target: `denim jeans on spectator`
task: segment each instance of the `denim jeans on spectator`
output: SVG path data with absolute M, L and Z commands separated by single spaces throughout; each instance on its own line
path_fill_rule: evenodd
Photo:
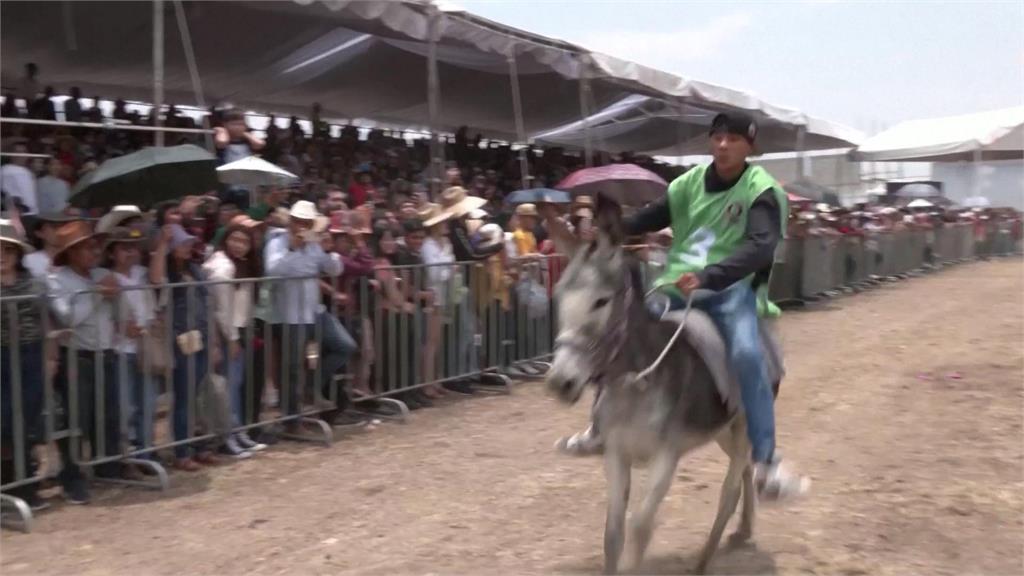
M 279 366 L 280 372 L 278 383 L 280 394 L 280 407 L 283 414 L 294 415 L 299 413 L 302 399 L 301 391 L 311 384 L 306 355 L 306 343 L 315 337 L 315 325 L 295 324 L 278 324 L 273 326 L 274 335 L 273 339 L 275 348 L 280 352 Z
M 64 487 L 82 478 L 81 471 L 75 462 L 115 455 L 119 452 L 120 432 L 120 394 L 117 376 L 117 358 L 113 349 L 100 352 L 78 350 L 73 352 L 61 347 L 58 372 L 55 387 L 61 396 L 61 404 L 66 420 L 65 424 L 70 428 L 74 421 L 71 409 L 73 393 L 77 404 L 77 428 L 81 431 L 77 451 L 72 454 L 73 444 L 69 438 L 59 439 L 58 446 L 62 463 L 62 469 L 59 476 Z M 114 475 L 119 467 L 117 463 L 96 465 L 96 472 L 101 475 Z M 96 403 L 97 392 L 101 394 L 103 409 L 103 421 L 97 421 L 99 409 Z M 75 374 L 71 375 L 69 354 L 73 354 L 76 362 Z M 91 447 L 91 458 L 87 457 L 83 446 L 87 440 Z M 102 438 L 103 450 L 99 450 Z
M 42 442 L 44 432 L 41 417 L 44 394 L 43 351 L 43 342 L 24 343 L 17 347 L 7 346 L 0 347 L 0 403 L 2 410 L 0 417 L 1 435 L 4 457 L 0 466 L 0 485 L 17 480 L 16 458 L 24 464 L 24 478 L 30 478 L 36 474 L 39 466 L 32 454 L 32 447 Z M 12 390 L 14 381 L 13 362 L 16 351 L 20 365 L 21 417 L 15 423 Z M 38 484 L 31 484 L 6 491 L 14 497 L 30 498 L 38 489 Z M 21 428 L 23 441 L 20 453 L 15 453 L 14 432 L 16 423 Z
M 126 411 L 128 432 L 132 435 L 132 440 L 137 448 L 147 448 L 153 446 L 153 440 L 156 400 L 154 376 L 144 375 L 140 368 L 137 354 L 123 354 L 123 362 L 120 356 L 117 360 L 117 368 L 121 385 L 121 401 Z M 146 454 L 142 458 L 153 458 L 153 454 Z
M 320 366 L 323 398 L 332 400 L 332 389 L 336 389 L 334 398 L 338 409 L 346 409 L 348 402 L 348 398 L 343 385 L 339 384 L 335 386 L 335 376 L 341 370 L 358 347 L 355 341 L 342 324 L 338 318 L 327 312 L 320 312 L 317 317 L 321 337 L 320 356 L 319 360 Z
M 174 354 L 173 385 L 173 429 L 175 442 L 186 440 L 195 433 L 198 422 L 197 400 L 206 384 L 208 369 L 208 353 L 205 349 L 190 355 L 185 355 L 175 345 Z M 205 449 L 203 444 L 178 444 L 174 449 L 175 457 L 179 459 L 191 457 L 193 449 L 199 451 Z M 189 413 L 193 414 L 193 427 L 189 427 Z
M 772 389 L 767 377 L 759 330 L 755 293 L 747 282 L 741 281 L 720 292 L 707 297 L 694 300 L 693 306 L 705 311 L 712 318 L 728 348 L 729 364 L 740 384 L 743 403 L 747 421 L 747 429 L 752 448 L 753 462 L 770 462 L 774 455 L 775 443 L 774 400 Z M 662 293 L 669 296 L 669 310 L 685 309 L 685 301 L 674 293 Z M 652 307 L 651 312 L 659 316 L 661 311 Z M 653 305 L 656 301 L 653 297 L 649 302 Z

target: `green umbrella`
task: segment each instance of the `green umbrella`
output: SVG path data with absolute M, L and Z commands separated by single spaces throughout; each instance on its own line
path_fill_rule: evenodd
M 145 209 L 159 202 L 193 194 L 202 194 L 218 188 L 215 156 L 198 146 L 185 144 L 171 147 L 148 147 L 134 153 L 108 160 L 80 180 L 72 191 L 70 202 L 76 206 L 86 208 L 100 207 L 105 208 L 120 204 L 130 204 L 139 206 Z

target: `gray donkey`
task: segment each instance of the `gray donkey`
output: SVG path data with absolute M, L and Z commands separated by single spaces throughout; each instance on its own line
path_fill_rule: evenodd
M 625 542 L 625 518 L 629 497 L 632 466 L 649 463 L 650 474 L 640 509 L 632 514 L 629 529 L 632 560 L 638 565 L 649 543 L 656 513 L 670 486 L 681 456 L 714 440 L 731 459 L 721 491 L 717 515 L 696 568 L 699 573 L 705 571 L 743 492 L 742 521 L 732 540 L 742 542 L 752 537 L 756 503 L 750 454 L 739 390 L 728 375 L 723 345 L 710 319 L 697 309 L 671 313 L 659 321 L 647 311 L 637 263 L 621 247 L 621 215 L 616 204 L 613 210 L 599 209 L 597 242 L 584 246 L 561 246 L 572 258 L 556 289 L 559 323 L 554 360 L 547 377 L 547 388 L 569 405 L 579 400 L 588 383 L 598 387 L 592 422 L 603 438 L 608 497 L 604 545 L 605 572 L 617 573 Z M 679 337 L 657 368 L 641 381 L 635 377 L 656 361 L 685 317 L 687 338 Z M 694 346 L 696 333 L 718 338 L 717 344 Z

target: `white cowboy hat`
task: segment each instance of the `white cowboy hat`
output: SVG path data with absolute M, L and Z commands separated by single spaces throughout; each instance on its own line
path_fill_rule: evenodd
M 108 233 L 114 228 L 120 226 L 121 223 L 130 218 L 142 217 L 143 214 L 139 207 L 134 205 L 117 205 L 97 222 L 96 233 Z
M 306 200 L 299 200 L 293 204 L 289 212 L 289 216 L 292 218 L 306 220 L 316 220 L 319 215 L 315 205 L 311 202 Z
M 465 189 L 459 186 L 448 187 L 441 195 L 440 203 L 444 210 L 456 218 L 461 218 L 476 209 L 482 208 L 488 202 L 483 198 L 469 195 Z
M 8 219 L 0 219 L 0 241 L 12 243 L 20 247 L 23 253 L 26 254 L 34 251 L 34 248 L 24 240 L 23 236 L 15 225 L 13 221 Z

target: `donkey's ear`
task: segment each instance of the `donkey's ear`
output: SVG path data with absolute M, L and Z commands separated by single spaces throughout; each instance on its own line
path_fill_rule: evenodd
M 622 214 L 622 209 L 618 202 L 603 193 L 598 193 L 595 206 L 595 221 L 600 238 L 605 240 L 613 246 L 617 246 L 623 243 L 625 236 L 625 231 Z

